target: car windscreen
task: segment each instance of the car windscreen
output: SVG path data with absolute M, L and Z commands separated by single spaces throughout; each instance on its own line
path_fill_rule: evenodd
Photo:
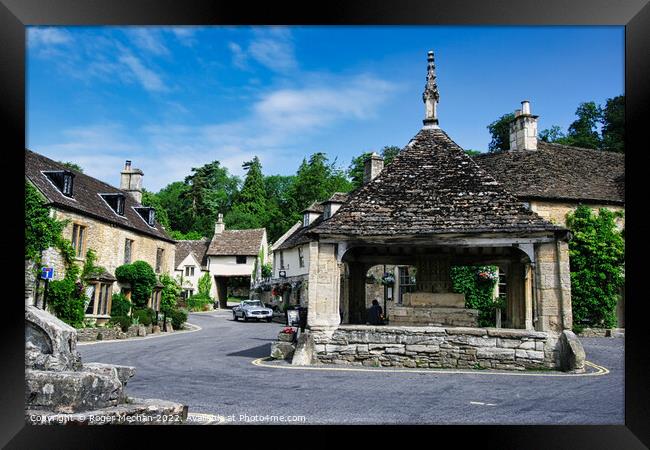
M 244 302 L 244 304 L 248 306 L 259 307 L 263 307 L 264 305 L 259 301 L 254 301 L 250 302 Z

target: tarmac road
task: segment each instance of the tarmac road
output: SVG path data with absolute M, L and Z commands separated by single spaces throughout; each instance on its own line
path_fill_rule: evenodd
M 188 404 L 190 413 L 205 413 L 221 416 L 221 423 L 391 424 L 624 424 L 624 338 L 582 338 L 588 360 L 611 371 L 601 376 L 530 376 L 477 373 L 406 373 L 402 372 L 299 370 L 255 366 L 251 361 L 270 355 L 270 345 L 283 325 L 277 323 L 232 321 L 231 311 L 215 311 L 210 313 L 191 314 L 188 321 L 201 327 L 201 331 L 141 340 L 109 342 L 79 346 L 83 362 L 100 362 L 136 366 L 136 375 L 127 385 L 129 396 L 162 399 Z

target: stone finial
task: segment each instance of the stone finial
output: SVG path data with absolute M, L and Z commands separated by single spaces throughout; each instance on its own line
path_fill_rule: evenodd
M 423 94 L 423 100 L 425 104 L 425 119 L 422 121 L 425 126 L 438 127 L 437 106 L 439 99 L 439 94 L 436 79 L 434 57 L 433 51 L 428 51 L 427 80 Z
M 521 102 L 522 108 L 516 110 L 514 119 L 509 123 L 509 134 L 510 151 L 537 150 L 537 122 L 538 116 L 531 114 L 530 103 L 527 99 Z
M 120 185 L 120 189 L 127 192 L 140 204 L 142 200 L 142 182 L 143 174 L 142 170 L 136 168 L 132 168 L 130 160 L 126 160 L 124 168 L 121 173 Z
M 383 169 L 384 165 L 384 161 L 382 157 L 375 152 L 374 152 L 364 161 L 364 172 L 363 185 L 373 180 Z
M 219 212 L 217 221 L 215 224 L 215 234 L 221 234 L 225 229 L 225 224 L 223 221 L 223 214 Z

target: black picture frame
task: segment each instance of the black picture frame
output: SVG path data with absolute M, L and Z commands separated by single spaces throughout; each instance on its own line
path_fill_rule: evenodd
M 25 25 L 141 25 L 286 24 L 355 24 L 486 25 L 625 25 L 625 52 L 626 136 L 626 236 L 627 242 L 626 273 L 625 426 L 459 426 L 383 428 L 381 433 L 362 432 L 365 446 L 394 433 L 414 433 L 428 444 L 441 443 L 447 438 L 459 444 L 492 448 L 561 448 L 582 449 L 643 448 L 650 445 L 649 356 L 645 323 L 648 302 L 638 294 L 644 292 L 642 269 L 648 245 L 644 237 L 643 194 L 644 160 L 647 143 L 650 67 L 650 7 L 647 0 L 551 0 L 455 1 L 427 0 L 374 1 L 370 0 L 287 3 L 265 2 L 253 5 L 245 2 L 150 0 L 0 0 L 0 74 L 3 95 L 0 106 L 4 126 L 5 184 L 21 183 L 22 151 L 25 145 Z M 238 427 L 115 427 L 87 427 L 27 426 L 24 419 L 24 325 L 19 297 L 22 277 L 14 256 L 8 252 L 19 251 L 20 243 L 16 242 L 16 250 L 6 248 L 4 255 L 6 280 L 19 280 L 5 283 L 2 364 L 1 403 L 3 410 L 0 444 L 9 448 L 115 448 L 133 445 L 136 438 L 143 438 L 150 443 L 162 443 L 172 436 L 184 435 L 183 439 L 193 445 L 213 445 L 196 434 L 214 433 L 225 445 L 224 434 L 241 435 Z M 5 190 L 5 242 L 18 241 L 10 236 L 21 233 L 20 218 L 15 212 L 24 210 L 22 198 L 14 189 Z M 333 446 L 342 440 L 324 430 L 317 430 Z M 268 428 L 261 426 L 256 429 L 268 435 Z

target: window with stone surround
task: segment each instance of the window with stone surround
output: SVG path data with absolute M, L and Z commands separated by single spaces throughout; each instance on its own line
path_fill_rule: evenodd
M 237 256 L 236 257 L 236 264 L 246 264 L 247 260 L 247 256 L 243 256 L 239 255 Z
M 127 238 L 125 241 L 124 260 L 124 264 L 130 264 L 131 262 L 132 254 L 133 240 Z
M 164 249 L 160 248 L 157 248 L 156 259 L 156 273 L 160 273 L 161 272 L 164 254 Z
M 96 315 L 105 316 L 110 314 L 111 299 L 112 295 L 112 283 L 96 282 L 89 285 L 86 293 L 90 300 L 85 312 L 88 315 Z
M 86 227 L 79 224 L 75 223 L 73 224 L 72 237 L 71 242 L 77 258 L 83 258 L 85 248 L 86 232 Z
M 194 276 L 194 272 L 195 266 L 185 266 L 185 276 L 193 277 Z
M 298 247 L 299 266 L 299 267 L 303 268 L 305 266 L 304 261 L 303 247 Z

